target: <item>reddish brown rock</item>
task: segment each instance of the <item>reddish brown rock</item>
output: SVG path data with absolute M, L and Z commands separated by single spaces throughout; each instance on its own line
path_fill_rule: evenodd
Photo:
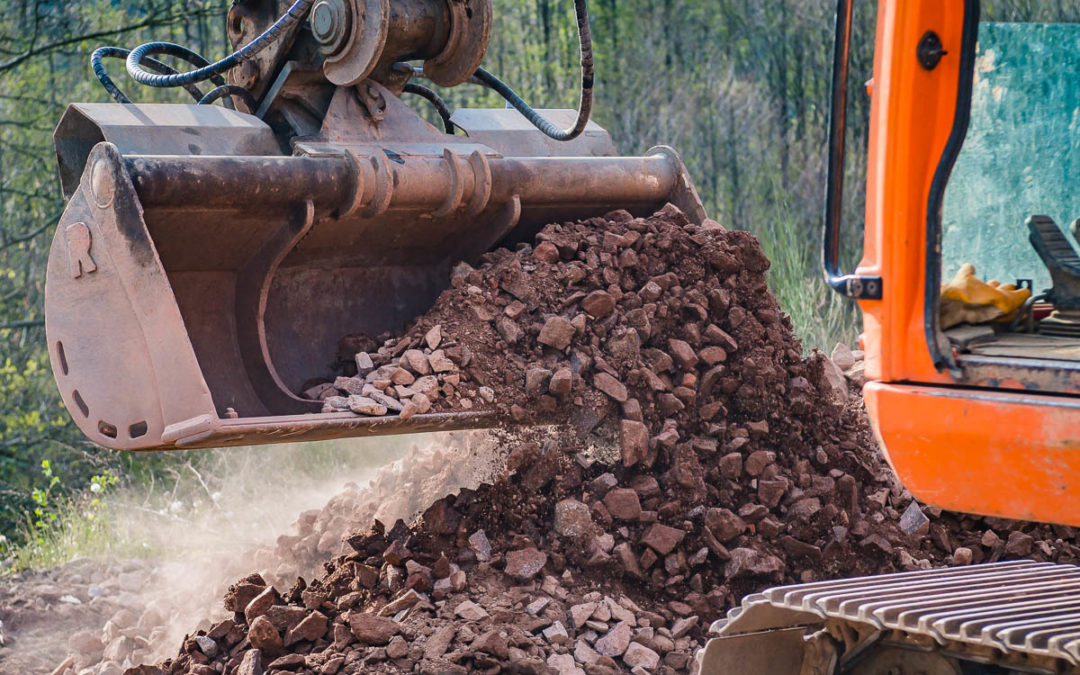
M 706 512 L 705 521 L 706 526 L 715 537 L 721 542 L 726 543 L 743 533 L 746 529 L 746 523 L 738 515 L 727 509 L 721 508 L 711 508 Z
M 623 465 L 627 467 L 631 467 L 645 459 L 648 453 L 649 445 L 649 430 L 642 422 L 624 419 L 620 424 L 620 452 Z
M 568 348 L 576 330 L 569 320 L 560 316 L 553 316 L 545 322 L 537 338 L 540 343 L 554 348 L 561 351 Z
M 682 541 L 686 534 L 683 530 L 657 523 L 651 526 L 642 537 L 641 541 L 661 555 L 666 555 L 672 552 Z
M 564 396 L 570 393 L 572 389 L 573 379 L 573 375 L 571 370 L 566 368 L 562 368 L 555 371 L 550 380 L 548 386 L 549 393 L 555 396 Z
M 248 637 L 253 647 L 260 650 L 263 654 L 270 656 L 274 656 L 280 653 L 283 647 L 282 639 L 278 631 L 270 621 L 263 616 L 259 616 L 251 622 L 248 631 Z
M 1005 552 L 1010 555 L 1021 557 L 1030 556 L 1034 542 L 1034 538 L 1020 531 L 1014 531 L 1010 533 L 1005 545 Z
M 783 561 L 776 557 L 750 548 L 735 548 L 730 551 L 730 559 L 725 567 L 725 574 L 730 579 L 736 579 L 748 576 L 764 576 L 778 579 L 785 569 Z
M 547 555 L 533 547 L 507 553 L 506 560 L 505 573 L 520 580 L 525 581 L 533 578 L 542 570 L 547 561 Z
M 560 500 L 555 506 L 554 519 L 554 529 L 559 535 L 572 539 L 580 539 L 593 533 L 594 526 L 589 507 L 583 503 L 573 499 Z M 511 573 L 513 577 L 519 575 Z
M 328 627 L 328 618 L 319 611 L 314 611 L 305 618 L 287 633 L 284 642 L 285 646 L 290 646 L 301 640 L 305 640 L 313 642 L 321 638 L 326 634 Z
M 608 292 L 601 290 L 597 290 L 588 294 L 581 302 L 582 308 L 591 315 L 597 318 L 603 318 L 610 314 L 615 308 L 615 299 Z
M 399 633 L 400 629 L 398 624 L 389 618 L 363 612 L 351 612 L 347 617 L 349 627 L 356 640 L 363 644 L 379 646 L 387 644 L 391 638 Z
M 626 488 L 619 488 L 608 491 L 603 500 L 605 506 L 612 517 L 624 521 L 637 521 L 642 511 L 638 495 L 634 490 Z
M 677 339 L 670 339 L 668 343 L 670 355 L 677 366 L 683 371 L 690 372 L 695 369 L 699 361 L 698 357 L 691 346 L 683 340 Z
M 604 372 L 600 372 L 595 375 L 593 379 L 593 384 L 596 388 L 609 396 L 617 402 L 626 402 L 628 399 L 628 392 L 625 386 L 617 379 L 609 374 Z

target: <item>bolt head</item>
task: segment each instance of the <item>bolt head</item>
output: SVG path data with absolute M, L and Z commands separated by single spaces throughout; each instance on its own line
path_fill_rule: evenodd
M 345 42 L 349 29 L 349 7 L 345 0 L 319 0 L 311 9 L 309 21 L 312 33 L 320 45 L 320 51 L 328 55 L 337 52 Z
M 328 2 L 322 1 L 314 6 L 311 13 L 311 24 L 314 35 L 320 40 L 324 40 L 333 34 L 334 13 Z

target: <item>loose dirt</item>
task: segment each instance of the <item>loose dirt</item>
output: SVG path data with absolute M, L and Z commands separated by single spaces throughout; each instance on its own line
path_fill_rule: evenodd
M 670 205 L 648 219 L 622 213 L 544 228 L 531 245 L 488 253 L 476 268 L 459 264 L 435 306 L 399 337 L 352 335 L 342 340 L 342 377 L 306 386 L 329 410 L 384 415 L 488 408 L 506 426 L 525 425 L 502 441 L 506 462 L 487 482 L 435 501 L 417 520 L 367 520 L 376 514 L 333 501 L 321 514 L 302 514 L 295 533 L 281 538 L 275 554 L 286 560 L 330 555 L 337 532 L 352 527 L 345 549 L 309 580 L 252 574 L 230 587 L 223 604 L 232 616 L 188 635 L 175 658 L 131 673 L 241 673 L 501 672 L 542 673 L 687 672 L 710 624 L 746 594 L 770 585 L 1025 556 L 1041 560 L 1076 561 L 1076 533 L 1070 529 L 963 516 L 921 506 L 898 484 L 879 458 L 857 394 L 862 364 L 846 349 L 804 358 L 789 321 L 767 290 L 768 261 L 753 236 L 710 223 L 696 227 Z M 557 432 L 530 425 L 557 424 Z

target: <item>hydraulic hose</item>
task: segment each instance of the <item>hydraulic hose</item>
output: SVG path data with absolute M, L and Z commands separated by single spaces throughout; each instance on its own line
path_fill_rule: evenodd
M 443 122 L 444 127 L 446 134 L 453 134 L 455 126 L 451 120 L 451 112 L 443 99 L 434 90 L 419 84 L 410 82 L 405 84 L 403 91 L 421 96 L 430 102 L 436 110 Z
M 122 104 L 131 104 L 132 102 L 116 85 L 108 75 L 104 67 L 103 60 L 107 58 L 125 59 L 130 54 L 130 50 L 118 47 L 107 46 L 96 49 L 91 56 L 91 66 L 96 77 L 113 99 Z M 143 64 L 159 73 L 168 74 L 176 74 L 176 70 L 166 64 L 155 59 L 146 58 Z M 197 101 L 203 97 L 202 91 L 193 84 L 183 86 L 192 96 Z
M 526 119 L 547 136 L 560 141 L 567 141 L 578 137 L 584 130 L 590 117 L 593 99 L 594 69 L 590 28 L 586 0 L 574 0 L 580 48 L 581 84 L 577 118 L 574 125 L 564 130 L 558 128 L 527 103 L 511 88 L 497 77 L 483 68 L 479 68 L 474 75 L 477 79 L 500 94 L 509 104 L 520 112 Z
M 252 93 L 244 87 L 233 84 L 227 84 L 216 87 L 198 100 L 198 105 L 209 105 L 221 98 L 226 96 L 230 96 L 240 98 L 246 106 L 249 112 L 254 113 L 258 107 L 258 103 Z
M 147 71 L 142 66 L 143 59 L 152 54 L 171 54 L 177 45 L 163 42 L 152 42 L 139 46 L 128 55 L 126 67 L 129 75 L 138 83 L 148 86 L 162 88 L 175 87 L 198 83 L 215 77 L 250 59 L 277 41 L 283 33 L 289 30 L 306 17 L 315 0 L 297 0 L 284 15 L 260 35 L 243 47 L 232 54 L 216 62 L 185 73 L 165 74 L 158 74 Z

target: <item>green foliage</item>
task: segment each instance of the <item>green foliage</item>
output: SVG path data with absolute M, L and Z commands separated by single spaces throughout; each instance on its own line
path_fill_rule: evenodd
M 14 537 L 0 534 L 0 559 L 6 560 L 7 571 L 55 566 L 64 563 L 76 554 L 89 555 L 103 552 L 110 547 L 111 540 L 109 523 L 103 517 L 106 504 L 104 496 L 119 483 L 119 477 L 109 470 L 91 477 L 84 489 L 66 489 L 61 477 L 56 475 L 49 460 L 42 460 L 40 473 L 45 487 L 35 487 L 29 492 L 33 507 L 15 527 Z
M 796 331 L 807 349 L 815 347 L 828 353 L 837 341 L 854 346 L 859 328 L 857 307 L 828 288 L 822 276 L 816 271 L 821 257 L 817 247 L 808 246 L 798 233 L 798 217 L 792 214 L 792 207 L 784 201 L 775 205 L 773 213 L 766 223 L 755 231 L 770 262 L 769 279 L 770 288 L 782 309 L 789 314 Z
M 109 43 L 129 44 L 154 38 L 185 42 L 207 53 L 225 52 L 223 17 L 227 4 L 214 1 L 123 3 L 96 0 L 76 3 L 30 2 L 9 3 L 0 14 L 0 532 L 10 539 L 21 537 L 22 516 L 36 508 L 33 489 L 46 490 L 50 481 L 36 470 L 42 460 L 49 460 L 55 475 L 64 479 L 53 491 L 69 493 L 108 467 L 121 469 L 116 457 L 99 451 L 81 438 L 63 407 L 49 371 L 43 324 L 44 273 L 52 231 L 63 207 L 51 138 L 52 129 L 69 102 L 109 100 L 89 69 L 89 54 L 95 47 Z M 152 92 L 142 100 L 181 100 L 175 92 Z M 118 73 L 120 62 L 108 62 L 110 72 Z

